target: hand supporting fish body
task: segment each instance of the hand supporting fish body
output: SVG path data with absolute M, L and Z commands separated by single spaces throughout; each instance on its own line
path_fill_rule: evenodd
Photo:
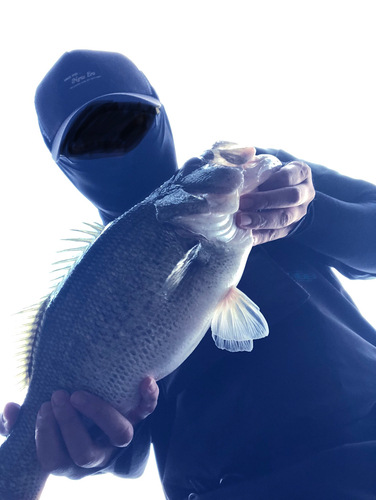
M 232 351 L 252 350 L 253 340 L 268 335 L 267 324 L 257 306 L 236 287 L 242 275 L 252 244 L 251 231 L 237 227 L 234 221 L 241 195 L 254 189 L 280 167 L 280 161 L 268 155 L 255 156 L 255 148 L 243 148 L 231 143 L 217 143 L 200 159 L 191 159 L 174 176 L 142 202 L 111 223 L 85 252 L 58 288 L 43 301 L 33 323 L 33 342 L 27 370 L 31 382 L 15 428 L 0 449 L 0 499 L 5 500 L 36 500 L 40 496 L 47 474 L 41 469 L 36 456 L 34 433 L 36 417 L 42 403 L 49 400 L 55 390 L 64 389 L 70 393 L 79 390 L 86 390 L 104 399 L 125 415 L 138 403 L 140 382 L 148 375 L 158 380 L 175 370 L 191 353 L 199 343 L 210 326 L 216 346 Z

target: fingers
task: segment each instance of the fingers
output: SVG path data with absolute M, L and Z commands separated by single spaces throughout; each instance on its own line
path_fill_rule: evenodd
M 0 435 L 6 436 L 10 433 L 17 420 L 20 409 L 20 405 L 13 403 L 7 403 L 2 414 L 0 414 Z
M 37 417 L 35 434 L 37 455 L 38 459 L 44 470 L 58 474 L 64 474 L 70 467 L 72 462 L 65 444 L 58 424 L 53 411 L 51 402 L 45 402 L 41 407 Z
M 75 409 L 70 405 L 69 396 L 65 391 L 58 391 L 53 394 L 51 401 L 43 404 L 38 416 L 36 426 L 36 446 L 38 459 L 45 470 L 59 475 L 61 474 L 68 475 L 75 465 L 85 468 L 94 467 L 104 464 L 109 454 L 106 449 L 98 446 L 94 444 L 87 430 Z
M 301 161 L 294 161 L 282 167 L 279 171 L 275 173 L 267 180 L 263 184 L 259 186 L 259 191 L 263 191 L 274 190 L 280 188 L 291 186 L 295 186 L 302 183 L 307 179 L 311 177 L 311 170 L 309 166 L 305 163 Z
M 146 378 L 140 385 L 141 400 L 138 406 L 125 417 L 106 401 L 85 391 L 77 391 L 70 396 L 65 390 L 56 391 L 52 396 L 51 401 L 43 404 L 38 415 L 36 426 L 36 443 L 38 460 L 46 471 L 77 478 L 83 475 L 78 468 L 102 467 L 107 464 L 118 448 L 128 446 L 133 437 L 133 426 L 148 416 L 156 407 L 158 396 L 158 387 L 154 379 Z M 85 416 L 96 424 L 99 434 L 95 439 L 80 415 Z
M 310 189 L 308 184 L 306 181 L 296 186 L 287 187 L 269 191 L 262 191 L 255 192 L 242 196 L 240 200 L 240 210 L 251 210 L 253 211 L 271 209 L 284 207 L 293 207 L 301 204 L 308 200 L 310 193 Z
M 259 245 L 267 242 L 282 238 L 288 235 L 292 230 L 295 227 L 296 223 L 292 225 L 282 229 L 277 229 L 255 230 L 252 231 L 253 239 L 253 246 Z
M 153 412 L 156 407 L 158 399 L 159 393 L 159 389 L 157 384 L 155 380 L 150 377 L 146 377 L 140 385 L 140 389 L 141 399 L 139 404 L 127 414 L 127 418 L 132 424 L 134 426 Z
M 315 196 L 315 192 L 312 181 L 311 169 L 303 162 L 295 161 L 283 167 L 260 186 L 257 191 L 241 196 L 239 212 L 236 217 L 237 225 L 243 228 L 251 229 L 254 237 L 254 245 L 263 243 L 286 236 L 291 232 L 299 221 L 306 215 L 309 204 Z
M 311 201 L 314 196 L 314 190 L 312 182 L 311 171 L 307 164 L 300 162 L 287 165 L 271 176 L 266 182 L 259 186 L 258 191 L 250 193 L 241 197 L 240 202 L 240 210 L 245 211 L 250 210 L 255 211 L 268 209 L 292 207 L 298 206 Z
M 240 227 L 251 229 L 281 229 L 289 226 L 295 222 L 299 221 L 306 213 L 307 209 L 307 205 L 293 206 L 295 207 L 270 210 L 259 212 L 240 212 L 236 215 L 237 223 Z
M 110 406 L 109 418 L 110 422 L 115 420 L 111 416 L 116 410 L 100 399 L 87 393 L 76 393 L 70 397 L 68 393 L 62 390 L 54 392 L 50 401 L 43 404 L 37 418 L 36 429 L 36 445 L 38 459 L 45 470 L 59 475 L 63 474 L 72 477 L 79 477 L 76 465 L 80 468 L 90 468 L 104 466 L 110 459 L 116 448 L 110 442 L 110 438 L 103 439 L 110 424 L 104 425 L 104 434 L 101 440 L 93 440 L 88 429 L 80 417 L 81 413 L 92 416 L 95 423 L 102 423 Z M 133 429 L 129 430 L 131 426 L 127 420 L 122 417 L 125 421 L 126 431 L 121 434 L 127 434 L 126 443 L 118 438 L 119 431 L 118 427 L 110 435 L 121 441 L 121 445 L 130 443 L 133 435 Z M 80 413 L 76 409 L 70 399 L 75 400 L 75 406 L 80 408 Z
M 112 444 L 117 447 L 125 447 L 130 443 L 133 437 L 133 427 L 129 420 L 119 413 L 115 408 L 105 401 L 89 393 L 83 391 L 79 391 L 72 394 L 70 400 L 72 405 L 81 413 L 92 420 L 104 433 Z

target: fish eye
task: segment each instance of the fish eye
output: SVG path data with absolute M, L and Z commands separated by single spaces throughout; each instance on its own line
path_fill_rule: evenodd
M 182 176 L 184 176 L 188 175 L 199 168 L 203 167 L 205 165 L 205 161 L 203 161 L 203 159 L 199 157 L 193 157 L 184 164 L 180 170 Z
M 215 157 L 215 156 L 214 152 L 210 149 L 211 150 L 206 150 L 201 156 L 204 161 L 208 163 L 214 159 Z

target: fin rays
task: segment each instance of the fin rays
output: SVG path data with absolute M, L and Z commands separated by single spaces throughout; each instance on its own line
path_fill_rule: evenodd
M 246 351 L 251 351 L 253 348 L 253 340 L 263 338 L 269 334 L 267 322 L 256 304 L 237 288 L 233 287 L 228 293 L 218 306 L 214 314 L 211 325 L 213 340 L 218 348 L 227 350 L 231 352 Z
M 20 360 L 19 371 L 17 377 L 22 388 L 28 385 L 32 374 L 33 352 L 38 334 L 43 322 L 44 314 L 51 297 L 60 288 L 71 271 L 84 254 L 102 232 L 104 228 L 100 223 L 83 223 L 91 229 L 89 230 L 85 229 L 71 230 L 83 234 L 83 237 L 77 238 L 68 238 L 62 241 L 71 241 L 77 243 L 86 243 L 83 246 L 61 250 L 57 253 L 66 252 L 74 254 L 65 259 L 57 261 L 52 266 L 59 266 L 51 270 L 51 273 L 63 273 L 51 279 L 51 285 L 49 293 L 40 300 L 40 302 L 22 310 L 16 314 L 24 315 L 24 319 L 21 331 L 19 333 L 18 346 L 18 350 L 15 356 Z

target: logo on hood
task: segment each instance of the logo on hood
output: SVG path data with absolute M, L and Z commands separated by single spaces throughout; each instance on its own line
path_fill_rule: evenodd
M 73 73 L 65 78 L 63 80 L 66 85 L 69 85 L 69 90 L 70 90 L 78 86 L 93 80 L 96 79 L 101 78 L 101 75 L 97 75 L 95 71 L 87 70 L 89 71 L 83 72 L 77 72 Z

